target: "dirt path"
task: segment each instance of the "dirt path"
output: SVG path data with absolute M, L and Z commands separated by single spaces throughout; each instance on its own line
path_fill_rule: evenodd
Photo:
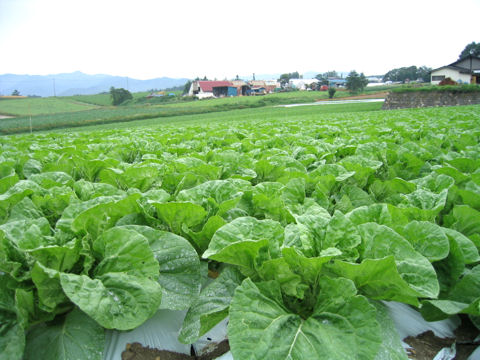
M 337 101 L 347 100 L 351 100 L 370 99 L 384 98 L 387 96 L 388 92 L 377 92 L 379 93 L 365 94 L 353 96 L 340 97 L 332 99 L 327 98 L 318 100 L 316 101 L 334 101 L 339 100 Z

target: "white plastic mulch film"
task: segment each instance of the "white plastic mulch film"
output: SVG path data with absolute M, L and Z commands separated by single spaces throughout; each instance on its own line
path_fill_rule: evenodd
M 136 329 L 129 331 L 121 331 L 111 330 L 107 331 L 104 360 L 120 360 L 122 352 L 126 349 L 127 344 L 137 342 L 145 346 L 162 350 L 167 350 L 190 355 L 191 345 L 179 343 L 178 337 L 186 311 L 159 310 L 155 316 Z M 439 338 L 455 338 L 454 331 L 460 324 L 460 319 L 456 317 L 441 321 L 433 322 L 426 322 L 418 311 L 407 305 L 395 302 L 384 302 L 398 332 L 401 340 L 409 336 L 416 336 L 430 330 Z M 227 338 L 227 330 L 228 318 L 221 322 L 198 340 L 193 346 L 197 355 L 201 355 L 209 351 L 213 345 Z M 450 348 L 445 348 L 440 351 L 433 360 L 453 360 L 456 354 L 454 345 Z M 480 347 L 469 356 L 468 360 L 480 360 Z M 215 360 L 234 360 L 230 351 Z M 402 342 L 405 349 L 412 348 L 407 344 Z

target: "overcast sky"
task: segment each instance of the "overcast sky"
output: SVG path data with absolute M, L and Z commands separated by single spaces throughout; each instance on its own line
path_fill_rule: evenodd
M 80 71 L 90 74 L 108 74 L 144 79 L 166 76 L 194 78 L 198 76 L 222 79 L 255 74 L 338 70 L 363 72 L 367 75 L 382 74 L 393 68 L 415 65 L 435 68 L 454 62 L 465 46 L 472 41 L 480 42 L 480 28 L 478 18 L 480 11 L 480 0 L 400 0 L 323 0 L 242 0 L 238 1 L 216 0 L 16 0 L 0 0 L 0 73 L 29 74 L 41 75 Z

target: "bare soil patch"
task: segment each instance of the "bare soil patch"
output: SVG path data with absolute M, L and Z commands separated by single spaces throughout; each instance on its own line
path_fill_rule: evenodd
M 230 350 L 228 339 L 212 346 L 212 350 L 205 354 L 200 356 L 182 354 L 170 351 L 148 348 L 139 343 L 128 344 L 126 350 L 122 354 L 122 360 L 212 360 L 222 355 Z
M 316 101 L 332 101 L 339 100 L 337 101 L 348 100 L 368 99 L 386 98 L 385 97 L 387 96 L 388 92 L 377 92 L 379 93 L 367 94 L 363 94 L 354 96 L 350 96 L 342 97 L 331 99 L 328 98 L 324 99 L 320 99 Z
M 462 317 L 462 324 L 455 330 L 455 338 L 442 338 L 436 337 L 432 331 L 427 331 L 415 337 L 408 337 L 403 340 L 412 347 L 409 352 L 409 358 L 417 360 L 431 360 L 444 348 L 450 348 L 454 342 L 455 343 L 456 353 L 455 360 L 466 360 L 480 344 L 479 342 L 475 341 L 480 332 L 470 321 L 467 317 Z

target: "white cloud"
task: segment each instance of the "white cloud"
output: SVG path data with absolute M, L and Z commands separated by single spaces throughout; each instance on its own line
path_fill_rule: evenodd
M 396 67 L 411 65 L 437 67 L 454 61 L 467 43 L 476 41 L 477 27 L 470 14 L 480 12 L 480 3 L 475 0 L 460 0 L 455 4 L 456 12 L 451 14 L 451 1 L 381 1 L 377 0 L 357 1 L 346 0 L 327 2 L 299 0 L 294 1 L 246 0 L 234 3 L 222 0 L 184 1 L 162 1 L 144 0 L 130 1 L 2 0 L 0 4 L 0 72 L 42 74 L 80 70 L 89 73 L 105 73 L 146 79 L 161 76 L 184 77 L 207 76 L 221 78 L 242 75 L 299 71 L 355 70 L 369 74 L 380 74 Z

